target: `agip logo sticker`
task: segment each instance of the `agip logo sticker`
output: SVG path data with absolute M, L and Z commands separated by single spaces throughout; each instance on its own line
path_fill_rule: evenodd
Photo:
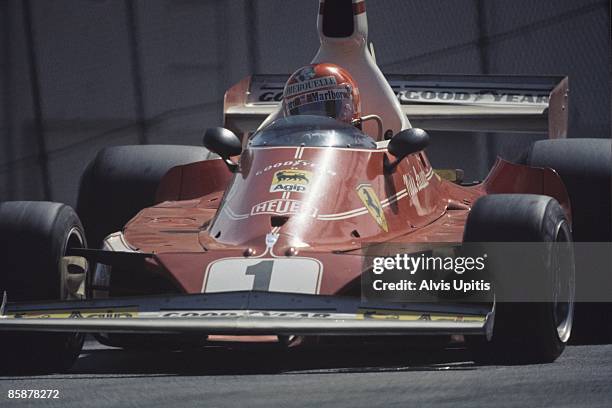
M 370 214 L 375 220 L 380 227 L 382 229 L 386 232 L 388 232 L 388 226 L 383 210 L 382 206 L 374 190 L 370 184 L 362 184 L 357 187 L 357 193 L 360 198 L 364 204 Z
M 275 172 L 272 181 L 270 192 L 291 192 L 306 193 L 309 189 L 310 184 L 312 177 L 312 173 L 304 170 L 285 169 Z
M 137 309 L 130 308 L 123 309 L 80 310 L 61 310 L 17 312 L 8 315 L 9 317 L 30 319 L 35 318 L 45 319 L 48 318 L 54 319 L 55 318 L 104 318 L 108 319 L 127 318 L 134 318 L 138 317 L 138 313 Z

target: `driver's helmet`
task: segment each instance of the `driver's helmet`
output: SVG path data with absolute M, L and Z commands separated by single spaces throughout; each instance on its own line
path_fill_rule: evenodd
M 315 115 L 331 117 L 349 124 L 360 117 L 361 111 L 359 92 L 354 80 L 346 70 L 334 64 L 328 63 L 320 63 L 306 66 L 299 69 L 289 78 L 284 88 L 282 105 L 284 116 L 301 115 Z

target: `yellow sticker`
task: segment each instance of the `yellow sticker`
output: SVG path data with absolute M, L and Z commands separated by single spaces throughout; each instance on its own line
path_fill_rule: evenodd
M 444 179 L 448 181 L 454 182 L 457 181 L 457 172 L 456 170 L 444 169 L 434 169 L 435 174 L 438 179 Z
M 30 318 L 28 319 L 37 318 L 108 318 L 112 319 L 121 318 L 133 318 L 138 316 L 137 309 L 102 309 L 94 310 L 88 309 L 90 310 L 61 310 L 39 311 L 31 311 L 11 313 L 7 314 L 8 317 L 19 318 Z
M 382 206 L 374 190 L 370 184 L 362 184 L 357 187 L 357 193 L 364 204 L 368 210 L 370 214 L 375 220 L 380 227 L 382 229 L 386 232 L 388 232 L 388 226 L 383 210 Z
M 294 192 L 305 193 L 308 191 L 312 176 L 311 172 L 302 170 L 284 169 L 275 172 L 272 181 L 270 192 Z
M 476 316 L 454 315 L 442 314 L 420 313 L 399 311 L 377 310 L 359 310 L 357 316 L 358 319 L 392 320 L 409 321 L 438 321 L 461 322 L 485 322 L 485 316 Z

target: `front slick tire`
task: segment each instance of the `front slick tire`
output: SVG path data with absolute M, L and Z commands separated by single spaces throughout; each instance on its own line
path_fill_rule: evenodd
M 80 279 L 84 286 L 86 270 L 69 269 L 62 261 L 70 248 L 86 247 L 85 235 L 79 219 L 71 208 L 62 204 L 46 202 L 6 202 L 0 204 L 0 257 L 2 264 L 0 271 L 0 290 L 7 292 L 9 302 L 28 302 L 65 300 L 79 298 L 84 291 L 82 285 L 72 287 L 68 282 L 76 282 Z M 65 371 L 72 365 L 82 349 L 84 335 L 77 333 L 13 332 L 1 332 L 0 337 L 0 372 L 14 374 L 34 374 Z
M 543 254 L 524 260 L 531 265 L 529 269 L 543 274 L 542 279 L 535 279 L 538 293 L 542 293 L 542 299 L 553 301 L 530 302 L 497 302 L 492 335 L 489 341 L 483 336 L 465 338 L 476 364 L 537 364 L 554 362 L 561 354 L 571 334 L 573 318 L 575 278 L 573 252 L 570 227 L 562 209 L 557 201 L 547 196 L 514 194 L 487 195 L 477 201 L 469 215 L 464 235 L 464 242 L 500 242 L 551 243 L 541 246 Z M 508 265 L 508 269 L 493 271 L 498 276 L 511 276 L 516 266 Z M 520 252 L 509 256 L 520 257 Z M 509 251 L 515 251 L 515 247 L 509 246 Z

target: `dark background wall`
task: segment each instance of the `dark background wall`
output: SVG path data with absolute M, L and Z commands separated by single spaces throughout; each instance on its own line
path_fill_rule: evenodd
M 75 203 L 79 175 L 100 148 L 110 145 L 145 143 L 199 144 L 204 127 L 221 125 L 223 92 L 249 73 L 288 73 L 309 62 L 319 46 L 315 25 L 318 0 L 0 0 L 0 200 L 43 199 Z M 610 137 L 610 12 L 608 0 L 368 0 L 370 39 L 374 44 L 379 65 L 386 73 L 477 73 L 570 76 L 570 137 Z M 498 152 L 511 156 L 523 147 L 517 141 L 531 136 L 499 135 L 435 134 L 430 153 L 434 165 L 466 167 L 470 178 L 482 177 Z

